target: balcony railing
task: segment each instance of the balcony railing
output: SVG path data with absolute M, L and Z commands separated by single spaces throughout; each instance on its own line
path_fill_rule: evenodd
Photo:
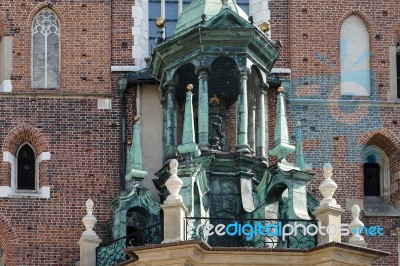
M 151 244 L 159 244 L 163 239 L 163 228 L 160 224 L 156 224 L 121 238 L 117 239 L 112 242 L 107 244 L 101 245 L 96 249 L 96 258 L 98 266 L 112 266 L 127 260 L 130 257 L 124 253 L 124 249 L 131 246 L 141 246 Z
M 246 247 L 269 248 L 311 248 L 317 246 L 317 234 L 318 230 L 316 220 L 273 219 L 252 219 L 230 218 L 215 218 L 193 217 L 185 217 L 185 240 L 190 240 L 197 239 L 202 240 L 215 247 Z

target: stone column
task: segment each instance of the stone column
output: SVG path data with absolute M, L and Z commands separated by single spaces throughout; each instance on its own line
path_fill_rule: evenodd
M 82 220 L 83 223 L 86 229 L 83 233 L 78 243 L 80 247 L 80 266 L 96 266 L 96 249 L 102 241 L 93 230 L 94 226 L 97 222 L 97 220 L 92 213 L 94 204 L 92 200 L 88 199 L 86 202 L 87 212 L 86 216 Z
M 332 166 L 328 163 L 323 166 L 324 171 L 323 175 L 325 179 L 318 188 L 324 197 L 319 206 L 315 210 L 313 214 L 320 223 L 319 225 L 321 228 L 318 234 L 318 245 L 322 245 L 331 242 L 341 242 L 341 236 L 340 232 L 341 222 L 341 216 L 344 212 L 341 207 L 336 202 L 332 197 L 337 187 L 336 183 L 331 179 L 332 173 Z
M 248 123 L 249 128 L 248 141 L 250 147 L 253 153 L 254 151 L 255 153 L 256 139 L 256 108 L 255 106 L 251 106 L 250 111 Z
M 166 94 L 166 117 L 167 115 L 166 124 L 166 134 L 165 138 L 166 142 L 166 148 L 165 159 L 170 159 L 176 156 L 177 140 L 177 118 L 176 95 L 176 83 L 171 80 L 164 84 L 164 88 L 166 89 L 165 96 Z
M 183 182 L 177 175 L 178 169 L 178 160 L 172 159 L 170 163 L 170 171 L 171 175 L 165 184 L 170 194 L 161 206 L 164 212 L 164 239 L 162 243 L 176 242 L 184 240 L 184 219 L 185 215 L 188 211 L 184 203 L 181 195 L 179 195 L 180 189 L 182 188 Z
M 265 109 L 265 91 L 268 87 L 268 84 L 264 84 L 259 88 L 258 108 L 257 113 L 258 111 L 257 118 L 257 128 L 256 149 L 256 155 L 260 157 L 259 158 L 263 160 L 267 160 L 266 155 L 266 138 Z
M 249 72 L 247 68 L 246 68 L 240 72 L 240 86 L 238 98 L 237 115 L 237 145 L 236 149 L 238 153 L 239 152 L 250 153 L 248 142 L 248 110 L 247 87 L 247 81 L 248 77 L 247 76 Z
M 205 67 L 201 67 L 196 70 L 198 74 L 199 84 L 198 107 L 198 144 L 201 151 L 207 151 L 210 149 L 209 140 L 209 107 L 208 82 L 208 78 L 209 68 Z

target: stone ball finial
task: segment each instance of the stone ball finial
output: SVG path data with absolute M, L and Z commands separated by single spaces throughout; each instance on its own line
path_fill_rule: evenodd
M 86 216 L 82 219 L 82 221 L 84 225 L 86 230 L 83 233 L 83 235 L 94 235 L 95 237 L 96 233 L 93 230 L 94 227 L 97 222 L 97 220 L 93 214 L 92 215 L 94 205 L 93 201 L 90 199 L 89 198 L 86 202 L 86 206 L 87 212 Z
M 359 217 L 360 213 L 360 207 L 356 204 L 354 204 L 351 209 L 352 213 L 352 218 L 353 218 L 350 224 L 349 225 L 349 229 L 351 233 L 353 236 L 349 238 L 349 243 L 355 245 L 362 246 L 366 246 L 365 240 L 364 239 L 360 234 L 360 228 L 364 226 L 364 224 L 360 221 Z
M 351 209 L 353 219 L 357 218 L 358 220 L 360 212 L 360 207 L 356 204 L 354 204 Z
M 278 86 L 277 93 L 279 94 L 280 93 L 284 93 L 284 87 L 280 86 L 279 88 Z
M 323 167 L 323 175 L 325 179 L 321 184 L 319 187 L 319 189 L 324 198 L 323 199 L 320 203 L 320 206 L 324 204 L 332 205 L 336 205 L 336 201 L 333 197 L 333 195 L 337 188 L 337 184 L 331 179 L 333 167 L 330 163 L 326 163 Z
M 187 84 L 186 88 L 187 88 L 188 91 L 192 91 L 193 89 L 193 84 Z
M 327 171 L 332 172 L 333 168 L 331 164 L 329 163 L 325 163 L 323 167 L 324 172 Z
M 89 198 L 86 202 L 87 213 L 91 213 L 93 212 L 94 202 L 90 199 Z
M 171 203 L 178 203 L 183 201 L 182 197 L 179 193 L 183 185 L 183 181 L 177 176 L 178 170 L 178 162 L 176 159 L 172 159 L 170 163 L 170 173 L 171 175 L 165 184 L 170 194 L 167 198 L 165 202 L 166 204 Z

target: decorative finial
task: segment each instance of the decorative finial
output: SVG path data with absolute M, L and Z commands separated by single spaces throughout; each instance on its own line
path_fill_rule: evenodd
M 279 88 L 278 86 L 277 93 L 279 94 L 280 93 L 284 93 L 284 87 L 280 86 Z
M 183 181 L 177 176 L 178 170 L 178 162 L 176 159 L 172 159 L 170 163 L 170 173 L 171 175 L 165 184 L 170 194 L 167 198 L 164 203 L 178 203 L 183 202 L 182 196 L 179 193 L 183 185 Z
M 136 115 L 136 116 L 133 117 L 133 120 L 135 123 L 139 121 L 140 119 L 140 117 Z
M 353 235 L 349 240 L 349 244 L 351 244 L 361 246 L 366 246 L 365 240 L 364 239 L 360 234 L 360 228 L 364 226 L 364 224 L 359 220 L 360 208 L 357 204 L 354 204 L 351 209 L 352 213 L 352 217 L 353 219 L 349 225 L 349 229 L 350 231 Z
M 269 31 L 270 29 L 270 23 L 268 22 L 262 22 L 259 26 L 260 30 L 265 33 Z
M 337 184 L 331 179 L 333 166 L 329 163 L 326 163 L 323 167 L 323 175 L 325 179 L 321 184 L 319 187 L 319 189 L 324 198 L 323 199 L 320 203 L 320 206 L 324 204 L 332 205 L 336 205 L 336 200 L 332 197 L 337 188 Z
M 92 200 L 90 199 L 89 198 L 86 202 L 86 207 L 87 213 L 83 219 L 82 220 L 86 230 L 83 233 L 83 235 L 91 235 L 96 236 L 96 234 L 93 230 L 94 227 L 97 222 L 97 220 L 93 214 L 93 208 L 94 204 Z
M 155 22 L 155 25 L 158 26 L 156 27 L 160 29 L 164 27 L 165 25 L 165 19 L 162 17 L 158 17 Z
M 186 87 L 188 91 L 192 91 L 193 89 L 193 84 L 187 84 L 187 87 Z

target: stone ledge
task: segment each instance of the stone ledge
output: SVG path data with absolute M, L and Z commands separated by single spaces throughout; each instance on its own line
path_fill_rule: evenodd
M 258 248 L 234 247 L 211 247 L 207 243 L 198 240 L 186 241 L 127 248 L 126 251 L 132 258 L 121 265 L 184 265 L 189 262 L 194 266 L 219 265 L 219 266 L 260 265 L 342 265 L 348 266 L 371 265 L 373 261 L 380 257 L 389 255 L 389 253 L 376 250 L 347 244 L 343 243 L 333 242 L 309 249 Z

